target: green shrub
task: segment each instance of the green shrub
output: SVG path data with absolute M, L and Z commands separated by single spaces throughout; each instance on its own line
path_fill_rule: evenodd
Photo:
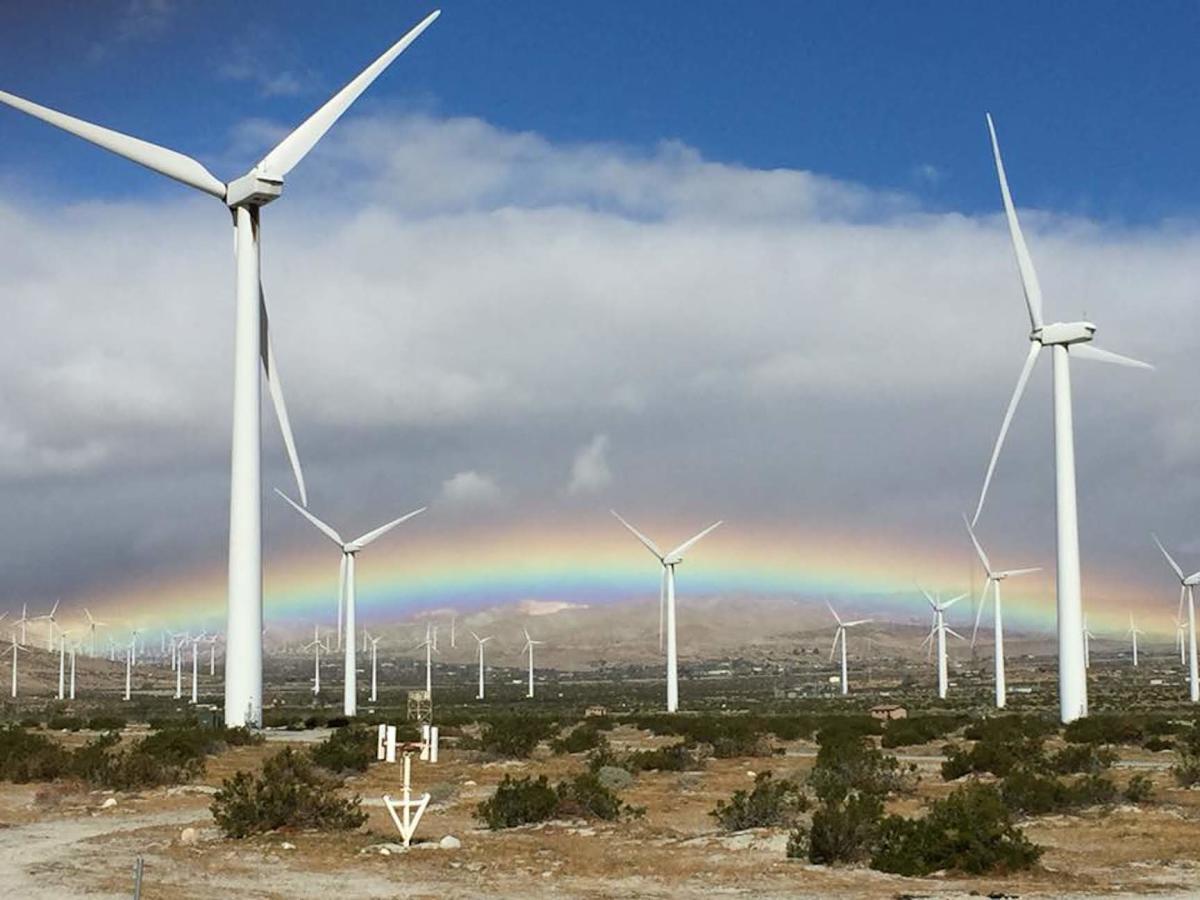
M 1054 772 L 1060 774 L 1096 774 L 1111 767 L 1117 760 L 1117 754 L 1110 749 L 1092 744 L 1073 744 L 1063 748 L 1049 757 L 1049 768 Z
M 529 777 L 515 779 L 506 775 L 491 798 L 480 803 L 477 809 L 477 817 L 491 829 L 496 830 L 544 821 L 553 817 L 559 801 L 558 794 L 550 786 L 545 776 L 539 776 L 536 781 Z
M 941 769 L 943 779 L 949 781 L 968 774 L 988 772 L 1002 778 L 1016 769 L 1043 770 L 1048 764 L 1045 758 L 1042 735 L 1015 728 L 998 728 L 980 731 L 981 736 L 969 750 L 955 744 L 947 745 L 943 751 L 946 757 Z
M 310 752 L 313 762 L 330 772 L 335 774 L 366 771 L 370 763 L 376 759 L 377 751 L 377 732 L 365 726 L 352 726 L 338 729 L 332 732 L 326 740 L 312 748 Z
M 754 788 L 748 792 L 743 790 L 736 791 L 728 802 L 719 801 L 711 814 L 725 831 L 737 831 L 751 828 L 792 826 L 801 812 L 807 810 L 809 803 L 800 785 L 790 779 L 775 779 L 769 770 L 756 775 Z
M 829 732 L 823 731 L 820 736 L 821 742 L 814 767 L 809 777 L 809 783 L 819 800 L 827 805 L 840 803 L 853 793 L 869 794 L 880 798 L 909 788 L 915 767 L 902 768 L 894 756 L 883 754 L 870 740 L 852 732 L 842 731 Z
M 628 755 L 625 761 L 625 767 L 635 773 L 643 771 L 684 771 L 702 769 L 704 765 L 693 748 L 682 742 L 650 750 L 636 751 Z
M 66 731 L 77 732 L 82 728 L 84 723 L 82 719 L 76 716 L 64 715 L 54 715 L 49 718 L 46 726 L 48 730 L 57 731 Z
M 1175 742 L 1176 762 L 1171 771 L 1178 785 L 1185 787 L 1191 787 L 1200 782 L 1200 725 L 1196 725 L 1180 734 Z
M 10 725 L 0 728 L 0 779 L 11 782 L 24 783 L 35 781 L 48 781 L 68 775 L 71 771 L 71 754 L 56 741 L 42 734 L 30 733 L 18 726 Z
M 925 818 L 909 819 L 894 815 L 884 818 L 878 829 L 877 845 L 870 862 L 872 868 L 907 876 L 924 876 L 936 871 L 945 870 L 970 874 L 1007 873 L 1028 868 L 1036 863 L 1042 852 L 1012 822 L 1011 814 L 994 786 L 971 782 L 956 789 L 946 798 L 934 802 Z
M 1084 775 L 1072 781 L 1065 781 L 1053 776 L 1020 770 L 1014 772 L 1002 781 L 1000 791 L 1005 804 L 1012 811 L 1029 815 L 1040 815 L 1073 811 L 1093 806 L 1110 804 L 1116 800 L 1118 793 L 1116 786 L 1111 780 L 1100 775 Z
M 927 743 L 943 737 L 962 725 L 964 718 L 960 716 L 916 716 L 889 721 L 883 732 L 881 746 L 885 748 L 903 747 Z
M 1131 803 L 1143 803 L 1150 800 L 1153 792 L 1153 780 L 1145 774 L 1135 774 L 1129 781 L 1123 794 L 1124 798 Z
M 624 768 L 604 765 L 593 770 L 602 785 L 610 790 L 617 791 L 626 789 L 632 785 L 634 779 L 631 773 Z
M 226 837 L 241 838 L 282 828 L 314 829 L 324 831 L 353 830 L 362 825 L 368 816 L 360 810 L 360 798 L 344 799 L 337 794 L 339 782 L 324 775 L 314 768 L 306 755 L 288 747 L 264 761 L 261 774 L 257 776 L 241 771 L 223 782 L 221 789 L 216 793 L 210 808 L 217 825 Z
M 481 748 L 487 752 L 510 758 L 528 758 L 540 741 L 550 736 L 554 725 L 546 720 L 520 715 L 498 718 L 485 726 L 481 738 Z
M 108 731 L 120 732 L 126 727 L 127 723 L 125 719 L 121 717 L 113 715 L 98 715 L 87 720 L 86 725 L 87 730 L 103 732 L 110 732 Z
M 871 856 L 884 809 L 880 797 L 869 794 L 852 795 L 841 803 L 821 805 L 813 814 L 811 826 L 806 839 L 794 835 L 789 843 L 794 844 L 798 852 L 802 847 L 811 862 L 821 864 L 861 861 Z
M 968 740 L 1007 743 L 1018 743 L 1025 738 L 1045 738 L 1057 732 L 1059 726 L 1053 720 L 1038 716 L 1016 715 L 1006 714 L 982 719 L 967 726 L 964 730 L 964 738 Z
M 343 728 L 350 724 L 350 720 L 344 716 L 335 716 L 328 719 L 327 726 L 334 729 Z
M 29 729 L 39 729 L 43 726 L 41 720 L 35 717 L 24 717 L 19 720 L 19 724 L 22 728 Z
M 550 744 L 555 753 L 565 754 L 586 752 L 597 748 L 605 738 L 597 728 L 590 721 L 581 724 L 576 727 L 564 737 L 554 739 Z
M 1154 736 L 1149 738 L 1143 743 L 1143 747 L 1147 750 L 1153 752 L 1161 752 L 1173 749 L 1176 746 L 1174 742 L 1163 737 L 1158 736 Z
M 623 805 L 615 792 L 604 784 L 596 773 L 584 772 L 559 784 L 556 789 L 557 799 L 556 815 L 611 821 L 617 819 L 623 811 Z

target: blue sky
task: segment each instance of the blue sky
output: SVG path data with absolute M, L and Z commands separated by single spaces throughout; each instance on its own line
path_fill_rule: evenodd
M 998 205 L 982 120 L 985 108 L 996 114 L 1020 204 L 1138 224 L 1194 214 L 1200 195 L 1195 56 L 1200 10 L 1196 3 L 1059 3 L 629 2 L 584 3 L 447 0 L 442 19 L 371 91 L 360 108 L 417 107 L 441 114 L 477 116 L 506 129 L 535 131 L 555 141 L 621 142 L 649 148 L 662 139 L 680 139 L 712 159 L 755 167 L 806 169 L 874 187 L 914 192 L 932 210 L 986 211 Z M 0 87 L 195 154 L 226 179 L 232 128 L 249 117 L 295 123 L 433 6 L 432 2 L 261 2 L 249 13 L 238 3 L 161 0 L 100 0 L 84 3 L 6 4 L 0 11 Z M 177 190 L 30 121 L 5 113 L 0 167 L 53 176 L 53 189 L 71 177 L 91 196 Z

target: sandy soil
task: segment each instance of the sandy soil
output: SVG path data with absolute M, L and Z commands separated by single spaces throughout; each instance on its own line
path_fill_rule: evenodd
M 380 798 L 385 793 L 399 794 L 400 767 L 379 765 L 347 785 L 362 797 L 370 821 L 362 832 L 347 835 L 277 834 L 245 841 L 226 841 L 217 836 L 207 809 L 214 786 L 237 769 L 254 768 L 284 740 L 310 741 L 315 736 L 291 733 L 258 747 L 235 748 L 211 760 L 201 784 L 134 795 L 87 793 L 64 786 L 0 785 L 0 896 L 26 898 L 130 897 L 133 858 L 145 857 L 145 899 L 235 895 L 240 898 L 417 897 L 790 897 L 933 897 L 1200 896 L 1200 794 L 1171 787 L 1164 762 L 1140 758 L 1157 787 L 1154 804 L 1080 816 L 1043 818 L 1027 824 L 1029 836 L 1048 849 L 1038 870 L 1008 879 L 904 879 L 859 868 L 825 868 L 785 859 L 786 833 L 765 830 L 728 835 L 715 831 L 709 812 L 717 801 L 750 784 L 756 771 L 803 775 L 811 765 L 812 746 L 796 743 L 785 757 L 711 761 L 703 773 L 645 773 L 625 795 L 627 802 L 648 808 L 645 818 L 621 825 L 559 822 L 495 833 L 479 829 L 472 812 L 505 774 L 546 774 L 553 780 L 583 767 L 580 758 L 541 755 L 529 762 L 478 763 L 447 750 L 438 766 L 414 765 L 415 786 L 449 798 L 426 812 L 414 847 L 404 852 Z M 937 747 L 906 752 L 924 773 L 917 796 L 895 804 L 908 811 L 951 789 L 936 776 Z M 441 850 L 435 843 L 448 833 L 462 840 L 461 850 Z M 651 742 L 623 729 L 613 736 L 635 744 Z M 197 842 L 183 843 L 182 829 L 196 828 Z

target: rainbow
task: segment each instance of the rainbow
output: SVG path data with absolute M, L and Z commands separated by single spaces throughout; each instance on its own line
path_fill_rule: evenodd
M 653 560 L 626 532 L 602 519 L 584 526 L 567 521 L 541 527 L 473 526 L 451 534 L 413 528 L 363 552 L 358 569 L 358 608 L 361 622 L 399 621 L 432 609 L 455 609 L 461 613 L 533 599 L 595 604 L 656 595 L 659 580 Z M 956 593 L 983 587 L 981 570 L 972 571 L 967 549 L 909 540 L 889 542 L 845 533 L 731 523 L 705 540 L 679 569 L 680 592 L 705 597 L 770 596 L 834 602 L 851 611 L 865 611 L 908 623 L 927 618 L 914 584 Z M 223 561 L 196 570 L 147 576 L 74 598 L 72 605 L 98 611 L 108 621 L 130 627 L 176 624 L 219 629 L 225 624 L 225 573 Z M 316 536 L 286 547 L 265 547 L 264 614 L 267 621 L 297 624 L 332 620 L 338 568 L 337 551 Z M 1005 586 L 1005 623 L 1014 631 L 1047 632 L 1054 628 L 1053 578 L 1042 573 Z M 1146 608 L 1142 590 L 1096 569 L 1085 572 L 1085 598 L 1090 584 L 1105 586 L 1087 601 L 1092 629 L 1119 634 L 1127 627 L 1128 608 Z M 1157 635 L 1174 634 L 1168 587 L 1163 597 L 1138 625 Z M 688 526 L 647 523 L 650 534 L 686 535 Z

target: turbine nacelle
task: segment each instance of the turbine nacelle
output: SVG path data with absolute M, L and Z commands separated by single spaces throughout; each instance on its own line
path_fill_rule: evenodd
M 1067 323 L 1052 323 L 1036 329 L 1031 333 L 1031 340 L 1038 342 L 1043 346 L 1080 344 L 1092 341 L 1096 331 L 1096 326 L 1092 323 L 1084 321 Z
M 281 196 L 283 187 L 283 178 L 267 175 L 255 168 L 243 176 L 229 183 L 226 188 L 225 203 L 231 210 L 240 206 L 253 207 L 261 207 Z

